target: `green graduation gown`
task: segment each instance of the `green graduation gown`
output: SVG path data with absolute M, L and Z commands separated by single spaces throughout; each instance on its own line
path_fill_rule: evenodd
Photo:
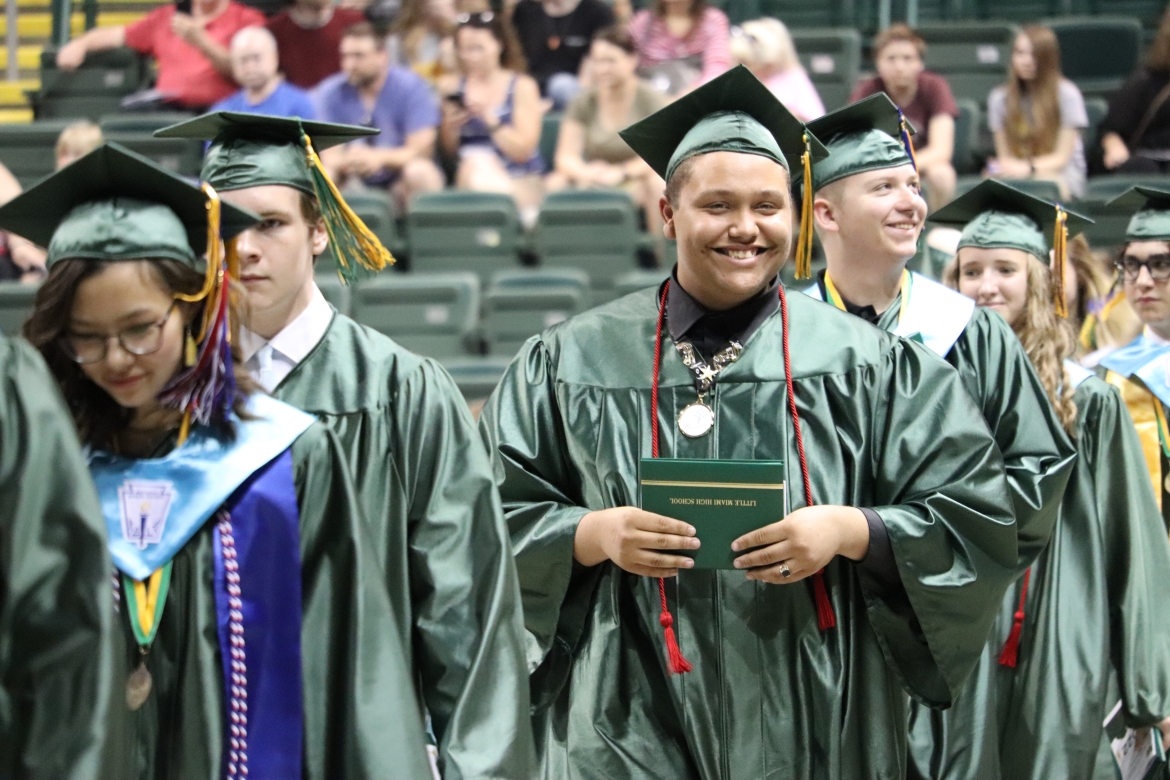
M 752 582 L 736 571 L 686 571 L 667 588 L 682 650 L 695 667 L 689 674 L 667 677 L 656 581 L 626 573 L 609 562 L 585 569 L 572 558 L 577 523 L 589 511 L 638 503 L 638 459 L 651 453 L 650 405 L 657 305 L 655 290 L 645 290 L 578 316 L 529 341 L 508 370 L 480 418 L 494 460 L 521 579 L 526 624 L 542 655 L 533 679 L 534 715 L 544 778 L 701 778 L 705 780 L 904 777 L 906 692 L 936 706 L 947 706 L 975 662 L 1016 563 L 1015 532 L 1000 455 L 954 370 L 927 351 L 798 294 L 789 294 L 792 370 L 816 503 L 872 507 L 886 524 L 901 583 L 890 588 L 853 562 L 837 557 L 824 571 L 838 626 L 820 632 L 810 582 L 785 586 Z M 717 417 L 713 430 L 697 440 L 683 437 L 674 423 L 680 410 L 696 398 L 691 376 L 669 343 L 663 350 L 659 400 L 662 457 L 785 460 L 792 508 L 805 504 L 785 387 L 779 311 L 751 335 L 739 360 L 725 368 L 709 396 Z
M 1078 462 L 1062 501 L 1052 540 L 1031 570 L 1016 668 L 998 664 L 1021 598 L 1022 580 L 1009 589 L 976 670 L 952 709 L 941 713 L 914 706 L 911 721 L 911 756 L 917 772 L 925 778 L 1029 780 L 1087 780 L 1094 776 L 1104 719 L 1116 701 L 1108 694 L 1110 670 L 1115 671 L 1130 725 L 1152 725 L 1170 713 L 1170 631 L 1161 613 L 1170 599 L 1170 549 L 1153 494 L 1145 477 L 1145 460 L 1132 421 L 1118 392 L 1096 377 L 1088 377 L 1076 389 Z
M 0 776 L 8 780 L 83 780 L 97 777 L 107 714 L 113 688 L 113 628 L 110 592 L 112 571 L 105 545 L 105 525 L 70 416 L 39 354 L 25 342 L 0 338 L 0 507 L 0 631 Z
M 314 422 L 291 446 L 299 518 L 302 589 L 302 666 L 304 693 L 304 779 L 371 778 L 429 780 L 431 774 L 425 748 L 422 717 L 413 693 L 412 678 L 399 645 L 397 626 L 380 578 L 337 439 L 324 425 Z M 214 594 L 214 539 L 216 523 L 214 516 L 176 553 L 161 623 L 146 661 L 153 678 L 153 690 L 141 709 L 131 713 L 121 706 L 122 769 L 109 780 L 220 780 L 224 770 L 225 698 Z M 124 664 L 116 680 L 125 681 L 139 663 L 139 653 L 126 608 L 120 610 Z
M 372 530 L 375 553 L 382 567 L 408 656 L 413 664 L 439 746 L 445 780 L 529 777 L 533 766 L 525 640 L 518 585 L 506 529 L 489 464 L 468 409 L 454 382 L 435 361 L 412 354 L 385 336 L 336 314 L 321 342 L 273 391 L 276 398 L 317 416 L 337 434 L 354 478 L 360 504 Z

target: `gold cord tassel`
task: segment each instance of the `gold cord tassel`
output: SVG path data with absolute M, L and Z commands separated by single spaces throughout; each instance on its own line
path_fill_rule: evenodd
M 1054 260 L 1054 270 L 1053 291 L 1055 302 L 1055 311 L 1059 317 L 1066 318 L 1068 314 L 1064 293 L 1065 268 L 1067 261 L 1067 249 L 1068 233 L 1066 220 L 1068 216 L 1061 206 L 1057 205 L 1053 240 Z
M 813 236 L 812 217 L 812 203 L 813 199 L 811 149 L 809 137 L 807 131 L 803 137 L 805 148 L 801 158 L 803 170 L 803 184 L 800 226 L 795 261 L 795 278 L 799 280 L 811 278 L 811 260 Z
M 349 284 L 357 279 L 357 269 L 356 264 L 375 273 L 396 262 L 392 255 L 352 209 L 348 205 L 327 173 L 308 136 L 302 132 L 302 142 L 305 148 L 311 176 L 320 207 L 329 241 L 338 265 L 338 272 L 343 282 Z

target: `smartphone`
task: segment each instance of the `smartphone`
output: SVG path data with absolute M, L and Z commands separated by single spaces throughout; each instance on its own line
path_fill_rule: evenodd
M 175 4 L 176 12 L 190 15 L 192 12 L 192 0 L 175 0 Z
M 465 95 L 461 90 L 453 93 L 446 95 L 444 99 L 451 102 L 461 108 L 465 108 Z

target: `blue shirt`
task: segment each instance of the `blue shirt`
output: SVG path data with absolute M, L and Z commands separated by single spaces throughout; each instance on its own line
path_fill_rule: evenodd
M 249 103 L 243 89 L 211 106 L 211 111 L 218 111 L 222 110 L 244 112 L 283 117 L 296 117 L 308 120 L 316 119 L 316 110 L 312 100 L 307 92 L 283 80 L 271 95 L 256 105 Z

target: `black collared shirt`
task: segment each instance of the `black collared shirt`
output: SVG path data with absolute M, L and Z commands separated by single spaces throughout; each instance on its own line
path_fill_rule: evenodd
M 841 299 L 847 313 L 857 316 L 869 323 L 876 326 L 881 316 L 872 305 L 858 306 L 853 304 L 841 296 Z M 823 301 L 831 303 L 825 282 L 825 277 L 828 270 L 821 270 L 817 276 L 817 281 Z

